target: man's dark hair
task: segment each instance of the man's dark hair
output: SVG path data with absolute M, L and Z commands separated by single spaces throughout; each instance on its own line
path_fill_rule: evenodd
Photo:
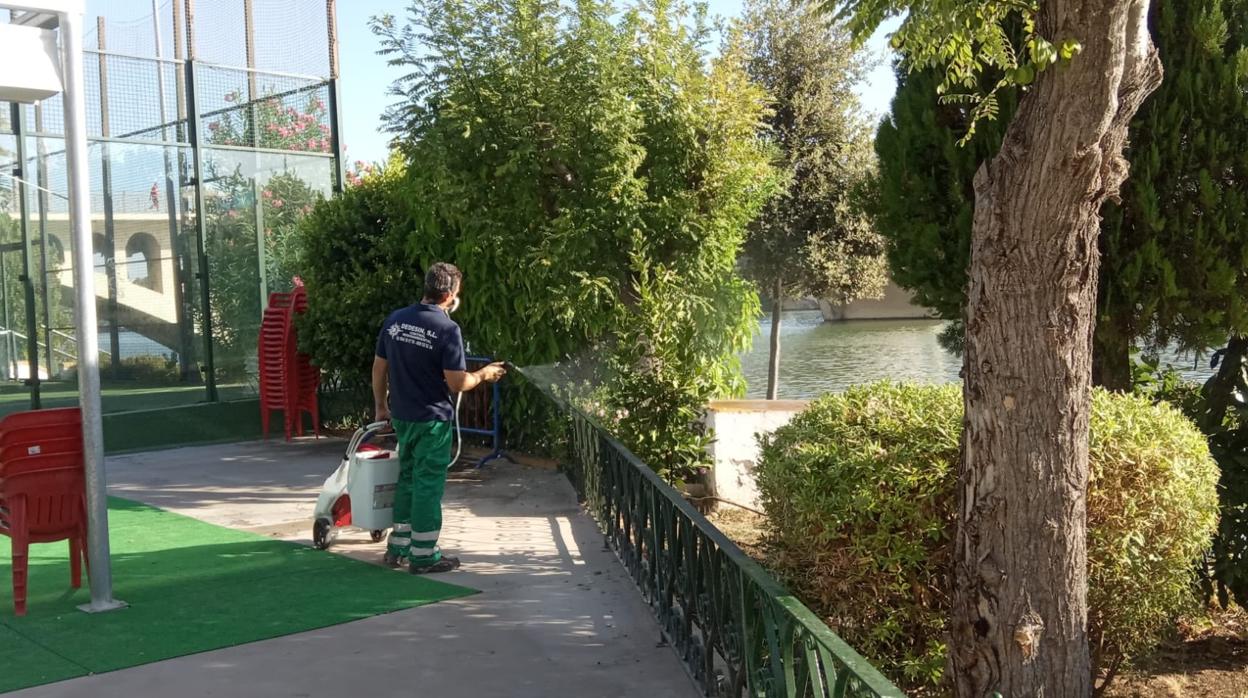
M 443 262 L 439 262 L 430 266 L 426 273 L 424 285 L 424 295 L 425 299 L 440 303 L 449 295 L 462 280 L 462 274 L 456 266 Z

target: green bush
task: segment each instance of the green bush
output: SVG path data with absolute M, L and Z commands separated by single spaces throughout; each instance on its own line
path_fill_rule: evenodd
M 1203 384 L 1185 381 L 1173 368 L 1159 368 L 1156 358 L 1135 361 L 1133 365 L 1134 391 L 1156 402 L 1164 401 L 1176 407 L 1200 427 L 1207 438 L 1211 454 L 1219 468 L 1220 523 L 1212 548 L 1200 568 L 1202 589 L 1208 602 L 1216 601 L 1225 609 L 1233 598 L 1240 606 L 1248 607 L 1248 398 L 1248 339 L 1232 338 L 1227 348 L 1216 352 L 1214 364 L 1219 370 Z
M 377 336 L 385 317 L 393 310 L 420 300 L 423 289 L 423 271 L 406 251 L 406 231 L 397 230 L 393 224 L 402 167 L 395 164 L 367 176 L 335 198 L 319 202 L 301 223 L 298 271 L 309 293 L 309 310 L 298 318 L 299 347 L 313 357 L 315 362 L 327 375 L 323 382 L 348 399 L 341 404 L 332 400 L 334 408 L 325 415 L 329 420 L 371 417 L 371 370 Z
M 929 387 L 881 383 L 823 397 L 770 437 L 764 438 L 757 474 L 775 553 L 771 563 L 804 600 L 850 642 L 911 690 L 937 692 L 942 688 L 956 508 L 955 490 L 963 412 L 959 386 Z M 1091 650 L 1099 667 L 1108 667 L 1152 649 L 1177 614 L 1192 602 L 1193 562 L 1207 549 L 1216 524 L 1218 475 L 1201 433 L 1175 409 L 1140 398 L 1096 391 L 1093 400 L 1088 503 L 1089 619 Z
M 384 14 L 372 23 L 391 62 L 403 68 L 388 121 L 406 170 L 376 187 L 391 192 L 375 217 L 364 191 L 318 206 L 304 230 L 312 238 L 298 253 L 313 310 L 304 324 L 307 350 L 325 368 L 364 375 L 371 360 L 371 342 L 386 311 L 420 293 L 419 268 L 441 259 L 463 270 L 463 306 L 455 316 L 471 349 L 530 368 L 591 359 L 610 382 L 612 406 L 621 410 L 620 435 L 659 471 L 678 477 L 705 463 L 698 411 L 708 398 L 741 393 L 744 386 L 735 357 L 749 345 L 758 312 L 757 292 L 737 274 L 736 259 L 748 226 L 778 185 L 768 144 L 758 135 L 767 111 L 766 95 L 749 81 L 739 47 L 710 58 L 704 49 L 711 27 L 693 6 L 644 3 L 624 11 L 611 3 L 524 1 L 509 9 L 487 0 L 412 0 L 403 20 Z M 544 438 L 545 401 L 517 379 L 504 386 L 509 448 Z

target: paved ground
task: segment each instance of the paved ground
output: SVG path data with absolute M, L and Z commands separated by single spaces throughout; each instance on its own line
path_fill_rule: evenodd
M 557 472 L 502 463 L 488 466 L 483 475 L 454 476 L 447 489 L 442 547 L 460 555 L 464 568 L 441 578 L 481 590 L 482 594 L 318 630 L 12 693 L 23 698 L 119 696 L 285 696 L 307 698 L 434 696 L 441 698 L 584 696 L 692 697 L 699 694 L 671 650 L 658 645 L 659 628 L 592 521 L 580 512 L 568 481 Z M 319 487 L 341 458 L 342 441 L 320 440 L 293 443 L 270 442 L 178 449 L 108 459 L 111 492 L 214 523 L 310 543 L 311 513 Z M 333 550 L 362 559 L 379 561 L 382 549 L 361 532 L 340 537 Z

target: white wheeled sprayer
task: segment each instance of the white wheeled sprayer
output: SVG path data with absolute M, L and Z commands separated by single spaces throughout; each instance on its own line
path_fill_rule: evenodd
M 368 531 L 373 542 L 381 542 L 393 523 L 393 505 L 400 468 L 397 445 L 394 449 L 383 448 L 371 442 L 389 431 L 389 422 L 381 421 L 366 425 L 354 433 L 336 470 L 324 483 L 315 508 L 312 538 L 315 549 L 326 549 L 331 546 L 341 528 L 354 527 Z M 454 429 L 456 436 L 456 450 L 450 462 L 453 466 L 461 458 L 464 433 L 492 437 L 493 452 L 476 463 L 478 468 L 505 455 L 501 448 L 500 388 L 496 382 L 488 394 L 469 393 L 468 425 L 461 424 L 460 411 L 463 394 L 457 394 L 454 400 Z M 469 363 L 489 364 L 491 360 L 479 357 L 469 357 Z

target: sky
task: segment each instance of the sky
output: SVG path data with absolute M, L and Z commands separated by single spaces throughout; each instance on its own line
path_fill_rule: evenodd
M 387 95 L 387 90 L 397 76 L 397 70 L 387 66 L 384 58 L 376 55 L 378 40 L 368 28 L 369 17 L 386 12 L 401 15 L 406 3 L 402 0 L 352 0 L 338 4 L 340 68 L 342 81 L 343 138 L 349 161 L 362 160 L 368 162 L 384 160 L 390 136 L 382 130 L 380 114 L 395 99 Z M 887 55 L 887 33 L 896 28 L 896 22 L 884 26 L 868 43 L 868 48 L 878 59 L 878 64 L 858 90 L 865 110 L 880 116 L 887 111 L 895 89 L 895 80 Z M 711 14 L 728 18 L 740 16 L 743 0 L 709 0 Z

